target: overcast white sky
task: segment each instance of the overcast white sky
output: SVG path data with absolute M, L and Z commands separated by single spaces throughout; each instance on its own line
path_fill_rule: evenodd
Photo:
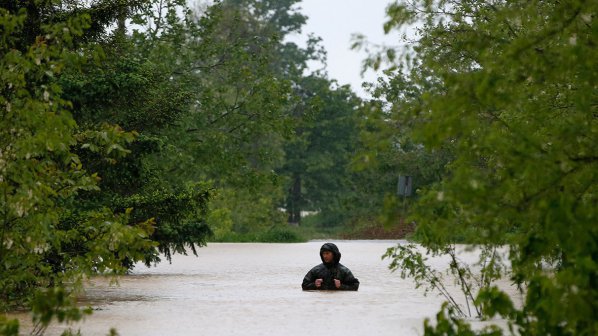
M 357 33 L 365 35 L 370 42 L 377 43 L 396 44 L 397 35 L 384 35 L 383 26 L 385 19 L 385 9 L 393 0 L 303 0 L 300 4 L 302 13 L 308 16 L 308 20 L 303 29 L 302 35 L 306 37 L 309 33 L 313 33 L 323 39 L 323 44 L 328 53 L 328 74 L 331 79 L 336 79 L 341 85 L 350 84 L 355 92 L 365 98 L 365 93 L 361 87 L 362 81 L 374 81 L 377 75 L 372 72 L 366 73 L 364 78 L 360 78 L 361 62 L 367 57 L 364 51 L 358 52 L 350 49 L 352 34 Z M 294 37 L 292 41 L 302 40 L 302 37 Z

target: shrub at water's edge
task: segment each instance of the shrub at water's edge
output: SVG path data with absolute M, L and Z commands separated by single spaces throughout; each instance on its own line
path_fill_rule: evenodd
M 290 227 L 288 228 L 278 228 L 266 231 L 247 233 L 241 233 L 229 232 L 224 234 L 217 238 L 214 238 L 209 241 L 215 242 L 246 243 L 250 242 L 273 243 L 299 243 L 309 241 L 302 234 L 301 230 Z

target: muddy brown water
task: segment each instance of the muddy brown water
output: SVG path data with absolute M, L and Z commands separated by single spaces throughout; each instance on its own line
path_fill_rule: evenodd
M 94 313 L 83 322 L 69 327 L 75 330 L 80 329 L 83 335 L 106 335 L 112 327 L 122 336 L 145 335 L 321 335 L 325 336 L 356 335 L 422 335 L 424 318 L 434 316 L 444 299 L 432 293 L 425 296 L 422 289 L 416 289 L 412 281 L 388 270 L 389 260 L 380 259 L 387 248 L 396 245 L 397 241 L 335 241 L 342 254 L 341 263 L 350 268 L 361 284 L 358 292 L 324 291 L 302 291 L 300 287 L 302 278 L 311 267 L 321 262 L 318 253 L 323 241 L 312 241 L 307 243 L 292 244 L 240 243 L 212 243 L 198 250 L 199 256 L 174 255 L 171 264 L 164 262 L 151 269 L 138 264 L 131 275 L 120 277 L 118 285 L 111 285 L 107 279 L 95 277 L 87 287 L 84 300 L 94 308 Z M 59 335 L 67 326 L 52 325 L 45 335 Z M 435 267 L 446 268 L 447 260 L 438 258 L 431 261 Z M 31 328 L 27 319 L 21 316 L 24 335 Z M 463 253 L 464 258 L 475 259 L 475 253 Z M 506 282 L 504 287 L 515 292 Z M 460 299 L 457 289 L 454 296 Z M 482 323 L 471 320 L 475 325 Z

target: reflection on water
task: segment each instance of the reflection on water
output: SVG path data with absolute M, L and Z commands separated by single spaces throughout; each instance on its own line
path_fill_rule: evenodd
M 311 267 L 321 262 L 318 253 L 322 242 L 311 242 L 300 244 L 248 244 L 214 243 L 199 250 L 199 257 L 175 255 L 171 264 L 163 263 L 151 269 L 139 264 L 131 275 L 120 278 L 118 286 L 110 286 L 108 279 L 97 278 L 88 286 L 84 301 L 94 308 L 94 313 L 74 329 L 80 328 L 83 335 L 106 335 L 111 327 L 115 327 L 120 335 L 294 335 L 319 334 L 328 336 L 343 335 L 421 335 L 424 318 L 434 316 L 443 299 L 433 294 L 424 297 L 422 289 L 415 289 L 411 279 L 401 279 L 398 273 L 391 273 L 387 268 L 389 261 L 380 259 L 386 250 L 397 242 L 389 241 L 335 241 L 342 254 L 341 263 L 350 268 L 361 284 L 358 292 L 303 292 L 300 286 L 302 278 Z M 53 326 L 46 334 L 58 336 L 65 327 Z

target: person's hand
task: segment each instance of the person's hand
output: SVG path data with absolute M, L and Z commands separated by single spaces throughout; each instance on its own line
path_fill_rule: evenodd
M 341 284 L 341 281 L 337 279 L 334 279 L 335 286 L 337 289 L 340 288 Z
M 321 285 L 323 281 L 323 279 L 316 279 L 315 281 L 315 285 L 317 288 L 321 287 Z

